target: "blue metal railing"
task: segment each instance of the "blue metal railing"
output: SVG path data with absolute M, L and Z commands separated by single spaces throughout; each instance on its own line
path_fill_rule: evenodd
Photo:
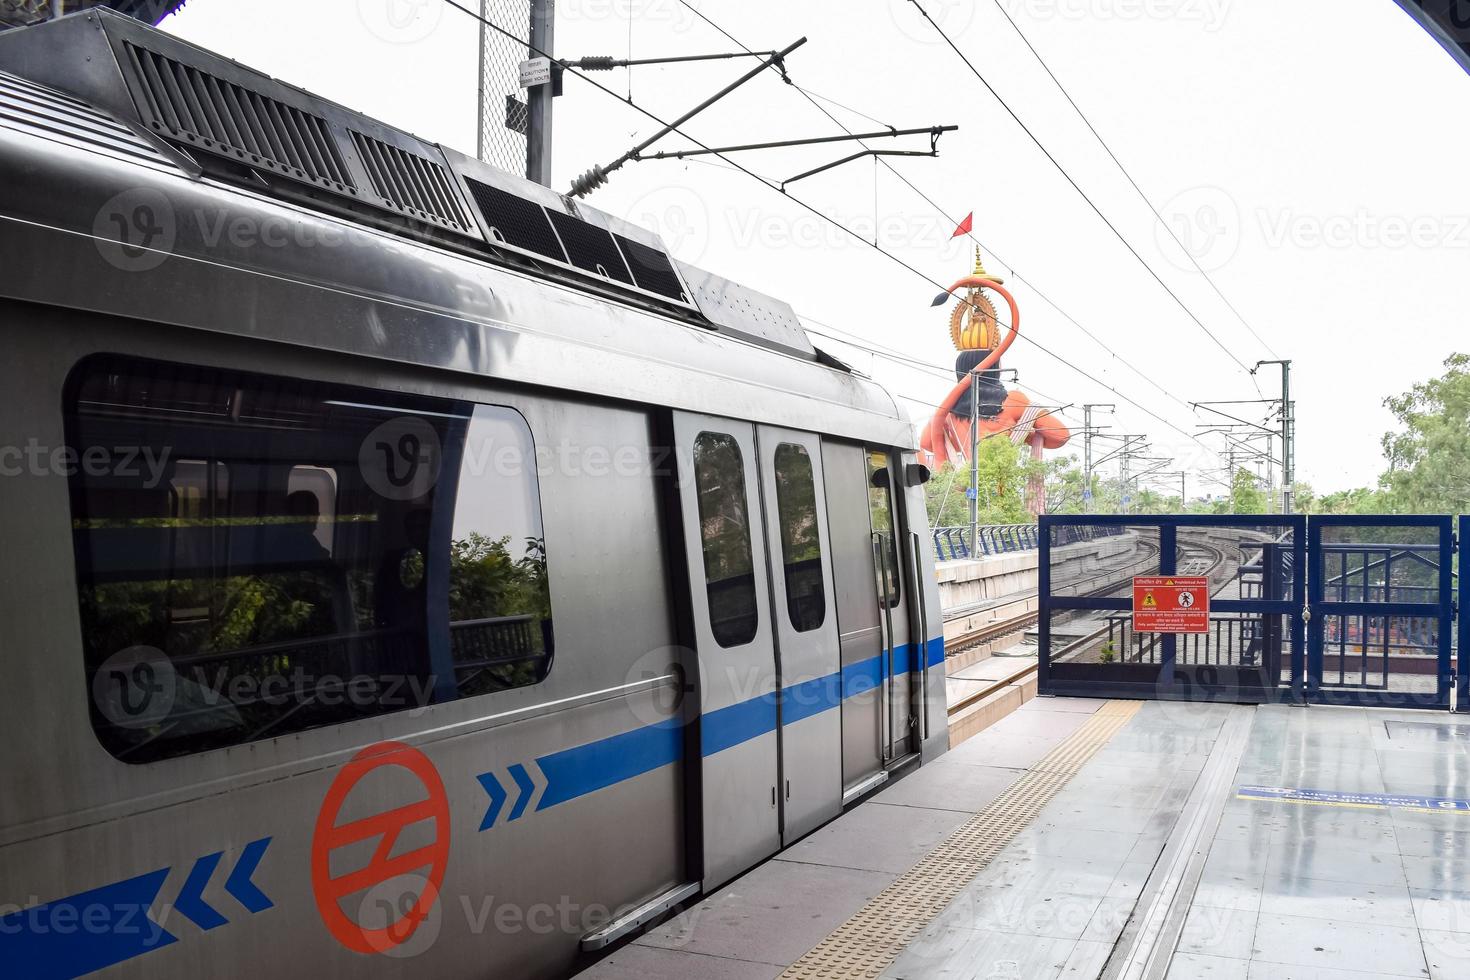
M 966 526 L 933 528 L 932 532 L 936 559 L 942 561 L 983 557 L 1036 550 L 1040 545 L 1040 530 L 1033 524 L 1015 525 L 983 525 L 978 528 L 975 549 L 970 548 L 970 528 Z M 1062 546 L 1123 533 L 1124 529 L 1120 527 L 1067 526 L 1056 529 L 1053 546 Z

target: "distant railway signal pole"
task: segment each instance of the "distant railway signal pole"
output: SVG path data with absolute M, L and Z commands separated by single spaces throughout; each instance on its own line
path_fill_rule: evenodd
M 1094 409 L 1112 411 L 1117 407 L 1113 404 L 1095 404 L 1083 405 L 1084 417 L 1084 502 L 1091 503 L 1093 496 L 1092 476 L 1093 472 L 1092 442 L 1094 435 L 1101 429 L 1095 429 L 1092 423 L 1092 414 Z
M 1291 514 L 1294 508 L 1295 442 L 1295 417 L 1294 404 L 1291 399 L 1290 376 L 1292 360 L 1265 360 L 1257 362 L 1255 370 L 1267 365 L 1277 365 L 1281 368 L 1280 436 L 1282 444 L 1282 513 Z

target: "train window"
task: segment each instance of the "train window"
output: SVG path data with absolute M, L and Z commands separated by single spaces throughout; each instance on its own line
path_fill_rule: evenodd
M 449 612 L 451 648 L 455 666 L 455 694 L 466 696 L 539 683 L 548 673 L 553 645 L 545 547 L 534 467 L 535 455 L 526 421 L 512 409 L 476 405 L 468 425 L 449 542 Z M 503 465 L 486 466 L 492 457 L 524 461 L 525 475 L 508 478 Z M 514 447 L 515 452 L 506 456 L 506 447 Z
M 536 683 L 551 668 L 552 636 L 546 560 L 534 466 L 505 467 L 499 449 L 515 446 L 520 460 L 535 460 L 529 428 L 512 409 L 117 357 L 82 361 L 69 383 L 65 407 L 69 444 L 80 462 L 70 478 L 82 641 L 94 728 L 103 746 L 124 762 L 148 762 Z
M 900 599 L 900 579 L 891 494 L 891 484 L 887 452 L 870 451 L 868 455 L 869 467 L 869 501 L 871 528 L 876 537 L 874 544 L 874 561 L 877 580 L 882 583 L 883 599 L 889 607 L 896 607 Z
M 798 632 L 816 630 L 824 623 L 826 610 L 821 547 L 813 466 L 807 450 L 800 445 L 785 443 L 778 446 L 774 455 L 774 470 L 788 615 L 793 628 Z
M 758 613 L 743 458 L 737 439 L 727 434 L 702 432 L 694 442 L 694 466 L 711 631 L 720 647 L 738 647 L 754 640 L 758 627 Z

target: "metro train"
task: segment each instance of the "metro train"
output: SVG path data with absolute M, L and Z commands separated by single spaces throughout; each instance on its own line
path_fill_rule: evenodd
M 789 305 L 670 258 L 657 235 L 103 9 L 0 34 L 0 420 L 4 712 L 0 719 L 0 973 L 7 977 L 469 977 L 558 975 L 790 845 L 884 783 L 947 750 L 942 627 L 913 428 L 888 393 L 813 345 Z

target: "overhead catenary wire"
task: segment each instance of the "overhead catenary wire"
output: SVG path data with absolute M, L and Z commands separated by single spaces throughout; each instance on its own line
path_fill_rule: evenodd
M 943 290 L 948 288 L 909 263 L 803 200 L 781 190 L 779 186 L 725 155 L 716 153 L 716 157 L 728 165 L 786 198 L 819 219 L 867 246 L 936 288 Z M 1030 344 L 1077 373 L 1104 388 L 1166 426 L 1198 444 L 1207 451 L 1213 452 L 1202 440 L 1108 384 L 1031 338 L 1025 338 Z M 579 70 L 568 68 L 567 72 L 581 79 L 594 87 L 703 149 L 711 149 L 708 145 L 670 124 L 645 107 L 626 100 L 619 94 Z M 448 5 L 513 41 L 524 46 L 534 56 L 551 58 L 548 53 L 490 20 L 457 0 L 442 0 Z
M 1249 376 L 1253 377 L 1249 367 L 1212 331 L 1193 312 L 1138 251 L 1041 141 L 936 21 L 931 16 L 920 0 L 909 0 L 947 45 L 961 60 L 1051 163 L 1158 284 L 1212 342 Z
M 800 313 L 802 319 L 826 327 L 827 331 L 808 327 L 807 332 L 822 337 L 912 370 L 924 372 L 944 379 L 952 384 L 957 381 L 954 370 L 935 362 L 925 361 L 857 337 L 846 332 Z M 1009 382 L 1055 404 L 1062 404 L 1060 399 L 1016 378 Z M 925 404 L 934 409 L 939 407 L 939 403 L 904 395 L 908 400 Z
M 1192 411 L 1193 405 L 1166 389 L 1151 377 L 1136 367 L 1060 306 L 1033 283 L 1017 272 L 1013 264 L 1005 261 L 996 251 L 985 244 L 971 230 L 965 236 L 991 255 L 996 261 L 1010 270 L 1012 277 L 1028 286 L 1038 297 L 1121 364 L 1169 399 Z M 958 225 L 958 221 L 911 180 L 888 161 L 882 160 L 883 166 L 953 225 Z M 815 94 L 793 80 L 788 68 L 780 77 L 800 93 L 831 121 L 849 135 L 853 135 L 852 130 L 814 100 Z M 678 0 L 683 6 L 728 40 L 748 52 L 752 50 L 740 40 L 686 0 Z M 887 124 L 850 107 L 841 107 L 882 126 Z M 1028 336 L 1023 335 L 1019 338 L 1025 343 L 1034 343 Z M 867 147 L 859 138 L 859 145 Z
M 1109 157 L 1148 207 L 1156 219 L 1195 268 L 1256 341 L 1275 359 L 1279 356 L 1234 305 L 1198 261 L 1193 252 L 1183 243 L 1097 129 L 1010 14 L 1002 0 L 994 0 L 995 5 Z
M 942 289 L 946 287 L 903 259 L 885 250 L 875 242 L 870 242 L 860 234 L 794 195 L 783 192 L 778 184 L 758 174 L 726 155 L 715 152 L 716 157 L 734 169 L 748 176 L 791 201 L 814 216 L 878 252 L 932 285 Z M 635 102 L 630 102 L 607 86 L 577 69 L 567 68 L 567 72 L 584 81 L 623 104 L 627 105 L 656 123 L 683 137 L 702 149 L 711 150 L 709 146 L 681 129 L 674 127 L 650 110 Z M 481 23 L 505 37 L 527 47 L 528 51 L 536 56 L 550 58 L 548 53 L 533 45 L 456 0 L 442 0 L 448 5 Z
M 1134 399 L 1102 381 L 1039 343 L 1027 335 L 1023 334 L 1019 338 L 1086 378 L 1101 386 L 1147 414 L 1176 432 L 1192 440 L 1208 452 L 1214 453 L 1212 449 L 1200 439 L 1139 403 Z M 1192 408 L 1189 404 L 1166 390 L 1152 378 L 1119 355 L 1084 327 L 1049 300 L 1046 301 L 1083 332 L 1106 350 L 1112 356 L 1165 395 L 1186 408 Z M 798 201 L 811 212 L 826 221 L 840 228 L 856 239 L 863 242 L 876 250 L 932 284 L 939 285 L 935 280 L 918 270 L 908 263 L 882 248 L 876 241 L 870 241 L 838 222 L 822 213 L 814 207 L 803 202 Z M 687 0 L 679 0 L 682 6 L 689 10 L 709 26 L 730 41 L 748 52 L 752 50 L 741 41 L 710 18 Z M 782 79 L 800 92 L 827 117 L 846 132 L 852 134 L 849 129 L 813 100 L 811 95 L 790 79 L 789 68 L 780 72 Z M 931 199 L 916 187 L 905 177 L 889 164 L 888 169 L 928 202 L 937 210 L 943 213 L 943 209 L 939 208 Z M 1009 324 L 997 317 L 997 322 L 1001 327 L 1009 328 Z M 970 237 L 980 244 L 971 234 Z M 1241 363 L 1237 358 L 1236 363 Z M 1231 353 L 1226 349 L 1227 354 Z M 941 289 L 946 288 L 941 285 Z

